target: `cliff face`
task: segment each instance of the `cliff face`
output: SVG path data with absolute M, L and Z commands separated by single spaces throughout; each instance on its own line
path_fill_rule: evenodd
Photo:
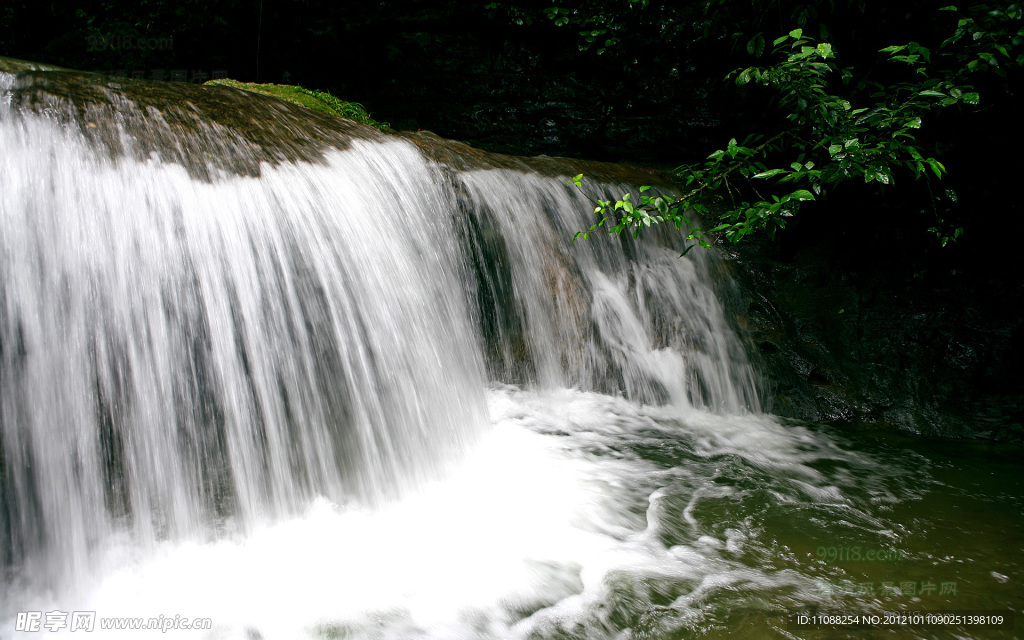
M 744 331 L 770 387 L 770 411 L 782 416 L 820 422 L 891 428 L 924 435 L 981 438 L 1012 442 L 1024 442 L 1024 399 L 1018 367 L 1024 356 L 1024 324 L 1014 310 L 1022 303 L 1022 289 L 1001 273 L 988 280 L 973 274 L 951 274 L 915 285 L 899 274 L 872 266 L 851 267 L 836 259 L 834 247 L 805 248 L 788 257 L 778 246 L 754 242 L 735 250 L 729 265 L 737 285 L 731 297 L 734 322 Z

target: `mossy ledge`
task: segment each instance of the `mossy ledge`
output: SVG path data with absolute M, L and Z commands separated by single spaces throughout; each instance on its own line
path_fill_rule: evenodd
M 331 94 L 294 85 L 246 83 L 231 79 L 216 79 L 205 82 L 203 86 L 226 86 L 251 92 L 275 97 L 325 114 L 342 117 L 383 130 L 390 126 L 385 122 L 380 122 L 372 118 L 362 105 L 342 100 Z
M 393 135 L 414 143 L 429 159 L 452 171 L 507 169 L 563 178 L 582 173 L 597 183 L 671 185 L 671 175 L 630 165 L 548 157 L 517 157 L 486 151 L 424 131 L 399 132 L 371 118 L 361 106 L 345 102 L 329 94 L 288 85 L 244 83 L 233 80 L 215 80 L 202 85 L 141 80 L 78 71 L 0 56 L 0 72 L 14 75 L 9 90 L 10 104 L 17 110 L 36 111 L 75 129 L 114 159 L 126 155 L 143 162 L 153 157 L 183 165 L 195 179 L 211 181 L 221 173 L 259 177 L 264 163 L 275 165 L 286 162 L 322 163 L 329 149 L 344 150 L 355 140 L 380 142 Z M 354 117 L 356 106 L 364 121 Z

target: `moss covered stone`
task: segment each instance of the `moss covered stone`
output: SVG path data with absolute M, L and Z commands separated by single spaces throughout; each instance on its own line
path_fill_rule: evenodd
M 328 93 L 307 89 L 300 86 L 290 85 L 246 83 L 230 79 L 217 79 L 206 82 L 206 86 L 227 86 L 247 91 L 275 97 L 326 114 L 342 117 L 381 129 L 388 127 L 387 123 L 379 122 L 372 118 L 361 104 L 344 101 Z

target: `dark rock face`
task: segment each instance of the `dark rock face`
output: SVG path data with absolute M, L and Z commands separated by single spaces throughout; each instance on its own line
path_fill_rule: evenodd
M 907 290 L 900 278 L 887 278 L 883 273 L 843 268 L 829 252 L 802 251 L 791 259 L 780 261 L 776 246 L 751 243 L 733 254 L 729 265 L 738 284 L 731 297 L 735 322 L 746 334 L 770 388 L 769 410 L 779 415 L 813 421 L 890 427 L 925 435 L 981 438 L 1024 443 L 1024 395 L 1017 366 L 1024 360 L 1024 323 L 1008 309 L 1020 308 L 1022 289 L 994 291 L 1003 285 L 980 288 L 977 282 L 948 283 L 940 287 Z

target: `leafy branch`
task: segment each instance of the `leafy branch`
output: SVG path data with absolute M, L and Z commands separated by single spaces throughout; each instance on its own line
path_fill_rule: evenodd
M 1001 8 L 976 5 L 958 19 L 957 31 L 941 45 L 937 55 L 917 41 L 881 49 L 882 60 L 901 80 L 884 84 L 864 78 L 855 83 L 854 70 L 839 67 L 831 43 L 813 41 L 797 28 L 774 40 L 772 56 L 778 61 L 773 66 L 740 68 L 727 75 L 740 85 L 759 85 L 774 91 L 776 107 L 785 114 L 786 127 L 770 135 L 753 133 L 740 142 L 734 138 L 700 162 L 679 166 L 674 173 L 685 194 L 673 197 L 642 195 L 635 202 L 628 193 L 615 201 L 595 201 L 596 224 L 574 236 L 574 241 L 600 229 L 614 235 L 630 232 L 634 237 L 651 225 L 669 223 L 706 248 L 717 234 L 734 243 L 759 230 L 773 238 L 806 202 L 820 199 L 851 180 L 891 187 L 901 175 L 928 182 L 944 178 L 947 168 L 930 153 L 918 134 L 924 124 L 948 108 L 979 105 L 980 95 L 968 81 L 975 71 L 990 70 L 1005 78 L 1006 68 L 1024 66 L 1022 15 L 1019 4 Z M 931 229 L 945 245 L 961 236 L 963 228 L 944 225 L 934 202 L 944 196 L 955 203 L 956 192 L 929 188 L 931 193 L 941 193 L 932 203 L 938 223 Z M 722 211 L 717 225 L 703 229 L 693 214 L 709 219 L 712 208 Z M 764 35 L 758 34 L 746 45 L 749 53 L 760 56 L 764 49 Z M 568 181 L 581 188 L 582 174 Z M 944 7 L 945 11 L 957 12 L 957 7 Z

